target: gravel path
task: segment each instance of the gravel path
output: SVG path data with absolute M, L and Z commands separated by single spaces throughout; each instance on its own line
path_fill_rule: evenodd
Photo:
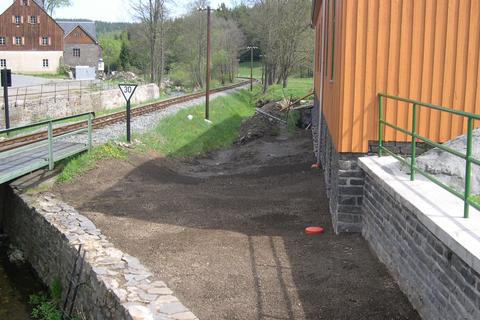
M 163 118 L 176 114 L 180 110 L 204 103 L 204 97 L 183 103 L 171 106 L 168 108 L 137 117 L 132 118 L 131 129 L 133 134 L 144 133 L 150 130 Z M 125 122 L 121 122 L 99 129 L 94 130 L 93 136 L 92 138 L 94 147 L 103 144 L 104 144 L 111 140 L 122 138 L 126 135 L 126 127 Z M 247 85 L 217 93 L 211 94 L 211 99 L 217 98 L 231 94 L 249 86 L 249 84 L 245 84 Z M 80 134 L 67 138 L 66 140 L 74 142 L 85 143 L 87 136 L 86 134 Z

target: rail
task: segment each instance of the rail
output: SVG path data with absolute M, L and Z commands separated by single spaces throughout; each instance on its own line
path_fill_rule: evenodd
M 392 156 L 401 162 L 410 166 L 410 180 L 414 181 L 417 173 L 419 173 L 434 183 L 458 197 L 464 201 L 464 218 L 468 218 L 470 206 L 480 210 L 480 206 L 473 199 L 471 192 L 472 163 L 480 166 L 480 160 L 473 157 L 473 137 L 474 121 L 480 120 L 480 115 L 452 109 L 415 100 L 387 94 L 383 93 L 378 93 L 379 105 L 379 118 L 378 135 L 379 139 L 378 154 L 381 158 L 384 152 Z M 418 120 L 418 112 L 419 108 L 427 108 L 467 118 L 467 146 L 465 154 L 449 147 L 422 136 L 418 134 L 417 130 Z M 465 172 L 465 187 L 464 192 L 460 192 L 449 186 L 425 171 L 417 167 L 416 150 L 418 140 L 422 141 L 427 144 L 447 152 L 463 159 L 466 161 Z M 384 113 L 384 99 L 390 99 L 406 103 L 413 106 L 412 115 L 412 131 L 407 130 L 385 120 Z M 404 158 L 394 153 L 383 146 L 385 125 L 411 137 L 411 156 L 410 160 Z
M 95 118 L 95 112 L 88 112 L 86 113 L 79 114 L 61 118 L 43 121 L 31 124 L 8 129 L 4 129 L 0 130 L 0 135 L 6 134 L 7 136 L 15 132 L 26 132 L 30 129 L 43 127 L 43 126 L 47 127 L 47 139 L 43 141 L 48 147 L 48 158 L 47 156 L 49 170 L 53 170 L 55 161 L 54 148 L 54 142 L 59 139 L 81 133 L 87 133 L 87 139 L 86 146 L 87 150 L 91 150 L 92 146 L 93 119 Z M 66 122 L 71 122 L 71 120 L 78 119 L 82 121 L 86 121 L 82 118 L 86 118 L 87 124 L 86 128 L 81 127 L 75 130 L 71 130 L 67 132 L 54 135 L 54 124 Z M 2 156 L 13 154 L 30 149 L 30 143 L 7 151 L 0 152 Z

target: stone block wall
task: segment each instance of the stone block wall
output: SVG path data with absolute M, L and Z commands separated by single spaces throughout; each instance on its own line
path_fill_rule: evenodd
M 54 119 L 92 111 L 97 112 L 124 106 L 125 102 L 123 95 L 119 89 L 90 92 L 77 93 L 70 96 L 63 95 L 55 97 L 53 96 L 47 96 L 40 99 L 38 97 L 34 100 L 11 100 L 9 104 L 10 108 L 10 118 L 12 127 L 42 121 L 48 118 Z M 156 84 L 143 85 L 138 87 L 132 99 L 132 103 L 136 104 L 158 99 L 160 96 L 160 91 Z M 0 104 L 1 108 L 0 117 L 0 123 L 4 124 L 4 109 L 3 100 Z
M 86 256 L 81 277 L 81 283 L 75 305 L 75 312 L 82 319 L 99 320 L 103 319 L 122 320 L 132 320 L 136 319 L 151 320 L 157 319 L 168 320 L 199 320 L 174 295 L 164 282 L 154 278 L 153 274 L 135 258 L 115 248 L 91 221 L 77 212 L 74 208 L 56 199 L 53 195 L 45 194 L 33 197 L 26 196 L 4 186 L 0 191 L 0 203 L 5 204 L 0 216 L 0 229 L 8 235 L 11 243 L 22 251 L 26 259 L 32 266 L 42 281 L 49 286 L 57 279 L 62 283 L 63 293 L 65 297 L 77 252 L 77 248 L 81 244 Z
M 365 180 L 363 206 L 363 234 L 378 257 L 387 267 L 420 315 L 425 319 L 480 319 L 480 275 L 453 252 L 427 228 L 417 217 L 410 207 L 403 202 L 377 178 L 367 174 Z
M 338 153 L 330 135 L 327 124 L 323 116 L 320 116 L 320 121 L 314 121 L 312 127 L 312 132 L 314 143 L 314 149 L 316 157 L 320 153 L 320 162 L 323 169 L 327 193 L 332 221 L 335 233 L 352 232 L 361 232 L 362 222 L 361 210 L 363 194 L 363 186 L 364 172 L 358 167 L 357 160 L 362 155 L 354 154 L 348 154 Z M 316 101 L 313 116 L 318 118 L 318 104 Z M 319 131 L 318 124 L 321 126 Z

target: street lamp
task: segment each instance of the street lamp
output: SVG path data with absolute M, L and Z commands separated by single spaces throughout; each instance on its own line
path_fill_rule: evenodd
M 249 46 L 246 48 L 250 50 L 250 54 L 251 58 L 250 65 L 251 72 L 250 73 L 250 91 L 253 91 L 253 51 L 254 49 L 258 49 L 258 47 L 254 46 Z

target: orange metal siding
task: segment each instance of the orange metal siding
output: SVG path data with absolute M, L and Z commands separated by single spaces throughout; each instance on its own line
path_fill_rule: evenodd
M 332 84 L 325 81 L 325 102 L 323 111 L 338 152 L 367 152 L 369 140 L 377 140 L 378 114 L 377 92 L 383 92 L 480 114 L 480 55 L 480 0 L 337 0 L 337 29 L 343 32 L 337 32 L 336 69 L 339 73 Z M 464 133 L 466 129 L 466 121 L 460 117 L 420 108 L 419 117 L 419 133 L 433 140 L 443 142 Z M 386 119 L 404 128 L 411 129 L 412 107 L 402 103 L 390 101 L 386 104 Z M 385 137 L 386 141 L 405 141 L 407 137 L 388 128 Z M 321 14 L 315 23 L 317 27 L 321 25 Z M 319 84 L 317 71 L 316 76 L 317 93 Z M 320 3 L 315 10 L 320 10 Z M 320 35 L 317 39 L 318 47 Z
M 321 75 L 321 65 L 322 59 L 320 50 L 322 37 L 321 30 L 322 25 L 321 8 L 322 2 L 317 0 L 316 7 L 318 14 L 316 24 L 316 39 L 315 62 L 315 69 L 314 80 L 315 90 L 318 100 L 320 89 L 320 78 L 324 76 L 324 88 L 323 103 L 324 105 L 323 112 L 333 139 L 333 143 L 337 146 L 340 127 L 339 122 L 341 111 L 338 106 L 341 106 L 341 98 L 340 93 L 343 89 L 341 80 L 340 82 L 342 64 L 341 59 L 343 59 L 342 52 L 343 43 L 337 42 L 335 46 L 335 62 L 333 80 L 331 82 L 332 42 L 332 35 L 331 31 L 326 39 L 326 47 L 325 58 L 327 61 L 323 75 Z M 328 10 L 328 17 L 326 20 L 326 30 L 332 30 L 333 26 L 333 5 L 336 4 L 336 39 L 342 39 L 345 37 L 339 35 L 345 30 L 340 22 L 342 19 L 342 9 L 340 0 L 325 0 Z

